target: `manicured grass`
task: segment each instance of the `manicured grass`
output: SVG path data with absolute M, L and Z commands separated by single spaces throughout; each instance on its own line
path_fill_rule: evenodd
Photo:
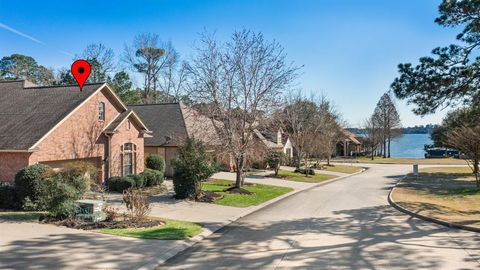
M 336 172 L 344 173 L 348 173 L 350 174 L 358 172 L 362 170 L 362 169 L 363 168 L 354 166 L 338 165 L 324 165 L 324 168 L 321 170 Z
M 257 205 L 289 192 L 293 190 L 292 188 L 267 185 L 260 184 L 248 185 L 244 185 L 243 188 L 251 192 L 256 193 L 252 195 L 230 194 L 223 191 L 233 185 L 233 181 L 216 179 L 206 182 L 202 183 L 202 188 L 203 190 L 215 192 L 224 196 L 222 199 L 215 201 L 216 204 L 229 206 L 240 207 L 249 207 L 247 206 Z
M 428 164 L 437 165 L 435 164 L 442 165 L 466 165 L 465 161 L 461 159 L 447 158 L 434 158 L 430 159 L 418 158 L 419 159 L 413 158 L 388 158 L 376 157 L 373 161 L 367 157 L 359 157 L 361 158 L 349 159 L 336 159 L 332 162 L 349 163 L 366 163 L 389 164 Z
M 304 176 L 306 175 L 304 174 L 296 173 L 292 171 L 284 170 L 279 170 L 278 176 L 287 180 L 293 181 L 304 182 L 315 183 L 320 182 L 331 179 L 337 177 L 333 175 L 323 174 L 316 173 L 315 175 Z
M 198 224 L 184 221 L 166 220 L 166 224 L 161 226 L 152 227 L 146 228 L 138 228 L 116 229 L 101 229 L 97 231 L 99 232 L 109 234 L 131 237 L 140 238 L 150 238 L 164 240 L 180 240 L 192 237 L 198 234 L 202 231 L 202 227 Z
M 29 211 L 0 211 L 0 219 L 12 221 L 25 222 L 38 222 L 39 218 L 41 215 L 46 213 L 47 212 Z
M 469 167 L 433 167 L 429 168 L 421 168 L 419 177 L 414 177 L 410 174 L 397 186 L 392 194 L 393 199 L 400 205 L 414 212 L 446 221 L 466 225 L 474 226 L 480 228 L 480 196 L 480 190 L 476 188 L 474 177 Z

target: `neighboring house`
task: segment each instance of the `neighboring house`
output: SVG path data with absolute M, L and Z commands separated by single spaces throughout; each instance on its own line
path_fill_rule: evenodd
M 166 165 L 165 176 L 173 176 L 173 171 L 172 161 L 178 154 L 179 147 L 184 144 L 187 138 L 194 138 L 201 141 L 206 147 L 208 152 L 213 152 L 219 144 L 219 138 L 211 119 L 198 113 L 197 111 L 180 103 L 165 103 L 161 104 L 151 104 L 128 106 L 134 111 L 143 119 L 148 127 L 151 128 L 153 137 L 145 139 L 145 154 L 156 154 L 161 156 L 165 159 Z
M 360 138 L 353 133 L 347 130 L 343 129 L 341 129 L 341 134 L 338 144 L 337 142 L 336 152 L 336 156 L 344 156 L 342 157 L 354 156 L 361 152 L 362 152 L 362 145 L 363 145 Z
M 283 132 L 284 131 L 280 128 L 276 129 L 268 129 L 260 131 L 258 130 L 254 130 L 256 135 L 264 144 L 268 150 L 276 151 L 280 151 L 284 153 L 288 159 L 293 158 L 293 147 L 291 142 L 287 133 Z
M 119 176 L 141 173 L 144 169 L 144 137 L 148 137 L 149 131 L 140 118 L 132 111 L 128 109 L 107 84 L 86 84 L 81 92 L 77 86 L 54 86 L 44 87 L 30 86 L 24 81 L 2 81 L 0 85 L 0 181 L 12 182 L 17 171 L 29 165 L 40 163 L 58 168 L 69 162 L 78 161 L 89 162 L 98 168 L 99 174 L 99 180 L 104 180 L 111 176 Z

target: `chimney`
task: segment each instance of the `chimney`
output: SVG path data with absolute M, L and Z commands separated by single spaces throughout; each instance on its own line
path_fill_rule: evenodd
M 278 130 L 277 133 L 277 144 L 282 144 L 282 135 L 281 130 Z

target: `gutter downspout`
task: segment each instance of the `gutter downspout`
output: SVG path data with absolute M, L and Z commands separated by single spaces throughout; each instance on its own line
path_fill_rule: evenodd
M 105 135 L 107 138 L 107 149 L 108 147 L 107 155 L 105 158 L 107 168 L 106 173 L 106 179 L 109 179 L 111 175 L 111 141 L 111 137 L 109 134 L 105 134 Z

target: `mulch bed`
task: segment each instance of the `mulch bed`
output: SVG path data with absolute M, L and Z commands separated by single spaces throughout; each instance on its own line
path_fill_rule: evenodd
M 212 203 L 224 197 L 220 194 L 210 191 L 201 191 L 197 196 L 195 199 L 195 201 L 200 202 Z
M 85 221 L 77 219 L 70 219 L 60 220 L 55 218 L 47 217 L 40 217 L 40 223 L 53 224 L 59 226 L 64 226 L 70 228 L 87 230 L 102 229 L 106 228 L 113 229 L 138 228 L 143 228 L 164 225 L 165 223 L 164 221 L 157 219 L 145 219 L 141 221 L 132 221 L 128 219 L 119 219 L 112 221 L 105 221 L 97 222 Z
M 242 188 L 238 188 L 234 186 L 229 188 L 228 188 L 224 190 L 226 192 L 232 194 L 251 195 L 254 195 L 255 193 Z

